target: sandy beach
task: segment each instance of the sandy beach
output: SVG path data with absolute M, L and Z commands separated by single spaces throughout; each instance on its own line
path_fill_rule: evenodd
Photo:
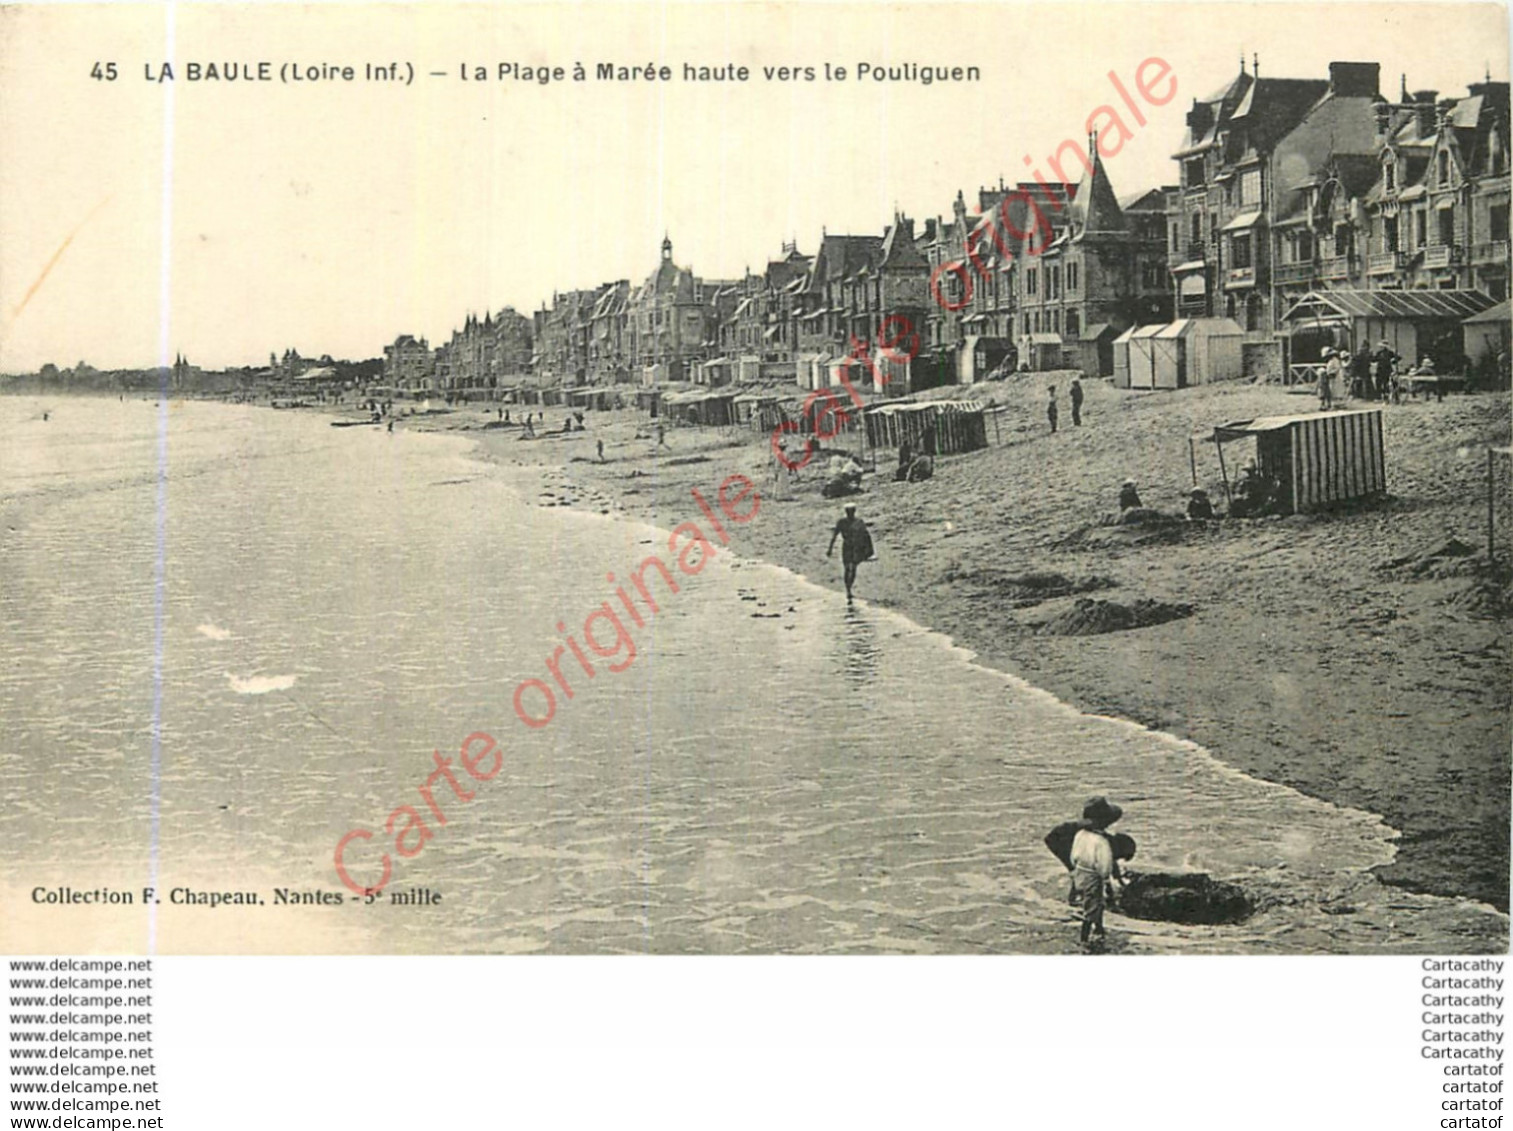
M 856 504 L 873 531 L 879 558 L 862 568 L 857 597 L 898 610 L 977 652 L 982 663 L 1025 678 L 1086 711 L 1123 717 L 1200 743 L 1239 770 L 1332 802 L 1380 813 L 1402 834 L 1397 858 L 1379 878 L 1415 890 L 1508 905 L 1510 649 L 1506 631 L 1508 573 L 1492 578 L 1485 553 L 1485 447 L 1508 442 L 1510 406 L 1504 393 L 1386 406 L 1387 500 L 1349 512 L 1179 526 L 1156 531 L 1102 526 L 1126 477 L 1136 479 L 1145 506 L 1180 515 L 1191 480 L 1188 437 L 1219 422 L 1312 409 L 1313 400 L 1275 387 L 1228 385 L 1137 395 L 1088 381 L 1083 426 L 1050 434 L 1041 412 L 1047 383 L 1065 386 L 1070 375 L 1041 374 L 973 390 L 1003 406 L 986 451 L 939 459 L 933 480 L 912 486 L 891 481 L 893 452 L 883 451 Z M 484 458 L 539 475 L 539 502 L 664 521 L 688 511 L 690 487 L 708 491 L 733 472 L 751 476 L 763 494 L 760 514 L 736 533 L 732 549 L 840 589 L 840 563 L 824 553 L 840 502 L 821 498 L 818 463 L 791 484 L 774 474 L 767 437 L 746 429 L 669 427 L 659 449 L 644 413 L 589 413 L 587 431 L 522 441 L 515 428 L 483 428 L 496 414 L 479 406 L 402 422 L 399 427 L 476 432 Z M 1142 628 L 1086 633 L 1128 614 L 1166 607 L 1176 619 Z M 1213 445 L 1197 445 L 1198 477 L 1222 508 L 1221 479 Z M 1476 549 L 1464 557 L 1437 554 L 1454 538 Z M 828 448 L 859 449 L 859 433 L 843 433 Z M 546 408 L 545 428 L 559 428 L 567 410 Z

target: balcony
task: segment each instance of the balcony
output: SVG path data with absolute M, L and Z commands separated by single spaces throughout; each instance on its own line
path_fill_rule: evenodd
M 1367 274 L 1373 276 L 1391 274 L 1401 270 L 1403 262 L 1402 252 L 1392 251 L 1383 253 L 1374 254 L 1367 256 Z
M 1425 248 L 1423 254 L 1423 265 L 1427 268 L 1442 268 L 1451 266 L 1460 262 L 1460 249 L 1457 245 L 1444 244 Z
M 1315 265 L 1311 262 L 1280 264 L 1275 269 L 1275 280 L 1280 285 L 1304 283 L 1311 282 L 1316 273 Z
M 1507 240 L 1479 243 L 1473 246 L 1472 261 L 1478 264 L 1501 264 L 1507 261 L 1509 253 L 1509 244 Z
M 1205 260 L 1206 256 L 1205 244 L 1199 240 L 1188 243 L 1184 249 L 1170 251 L 1168 255 L 1169 263 L 1173 266 L 1188 262 Z
M 1230 268 L 1225 275 L 1226 280 L 1225 284 L 1226 288 L 1237 288 L 1254 286 L 1256 282 L 1256 268 L 1251 267 Z
M 1327 280 L 1348 279 L 1352 272 L 1352 257 L 1348 255 L 1339 255 L 1322 258 L 1319 267 L 1319 276 Z

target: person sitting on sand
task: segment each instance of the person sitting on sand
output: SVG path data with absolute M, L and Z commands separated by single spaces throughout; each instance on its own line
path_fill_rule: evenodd
M 1120 512 L 1134 508 L 1140 508 L 1142 503 L 1138 493 L 1137 486 L 1133 479 L 1126 479 L 1121 486 L 1119 497 Z
M 1444 402 L 1444 386 L 1437 378 L 1437 370 L 1433 359 L 1428 356 L 1424 356 L 1414 372 L 1417 377 L 1434 377 L 1433 386 L 1437 401 Z M 1421 390 L 1426 400 L 1428 400 L 1429 390 L 1420 383 L 1414 383 L 1415 395 Z
M 913 451 L 911 443 L 906 437 L 900 441 L 898 452 L 898 464 L 894 479 L 898 481 L 904 481 L 907 477 L 910 465 L 913 458 Z
M 1194 488 L 1189 494 L 1189 501 L 1187 507 L 1187 516 L 1190 521 L 1204 521 L 1211 520 L 1216 517 L 1212 504 L 1205 490 L 1201 488 Z
M 1276 485 L 1274 481 L 1261 473 L 1253 456 L 1246 463 L 1239 478 L 1234 485 L 1230 517 L 1256 517 L 1269 513 L 1275 501 Z

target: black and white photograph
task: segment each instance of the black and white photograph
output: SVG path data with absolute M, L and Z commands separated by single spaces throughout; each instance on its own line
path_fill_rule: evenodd
M 512 1122 L 576 1127 L 652 1118 L 613 1099 L 679 1066 L 658 1126 L 1045 1126 L 1108 1094 L 1101 1123 L 1209 1128 L 1227 1087 L 1248 1096 L 1226 1127 L 1499 1127 L 1513 784 L 1513 449 L 1508 10 L 1469 3 L 715 3 L 0 4 L 0 953 L 8 963 L 7 1112 L 44 1127 L 485 1126 L 473 1099 L 408 1091 L 233 1104 L 235 1080 L 426 1079 L 457 1049 L 511 1050 Z
M 4 951 L 156 946 L 163 952 L 694 954 L 1378 954 L 1506 951 L 1509 874 L 1509 86 L 1493 8 L 1369 9 L 1347 49 L 1295 42 L 1298 7 L 1255 8 L 1253 33 L 1220 9 L 1115 8 L 1084 64 L 1015 58 L 990 35 L 903 43 L 913 8 L 852 28 L 838 8 L 635 9 L 562 24 L 542 10 L 289 9 L 102 10 L 93 26 L 122 56 L 60 74 L 81 10 L 5 9 L 0 444 Z M 857 41 L 817 53 L 812 35 L 841 24 Z

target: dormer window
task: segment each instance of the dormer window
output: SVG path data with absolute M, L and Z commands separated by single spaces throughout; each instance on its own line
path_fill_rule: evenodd
M 1438 182 L 1440 186 L 1448 185 L 1450 180 L 1450 160 L 1448 151 L 1441 149 L 1437 155 L 1438 165 Z
M 1396 191 L 1396 184 L 1395 165 L 1389 156 L 1384 165 L 1384 181 L 1386 191 L 1390 193 Z

